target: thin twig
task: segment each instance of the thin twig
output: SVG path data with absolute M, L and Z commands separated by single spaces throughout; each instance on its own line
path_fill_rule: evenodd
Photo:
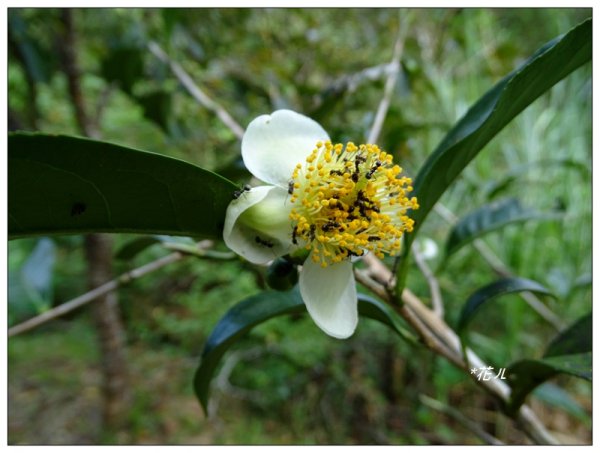
M 8 330 L 8 338 L 26 332 L 72 311 L 95 300 L 100 297 L 113 291 L 119 287 L 177 261 L 188 255 L 187 253 L 179 252 L 175 252 L 127 272 L 112 280 L 100 286 L 93 289 L 88 292 L 28 320 L 14 326 Z M 212 241 L 203 241 L 197 244 L 199 249 L 204 249 L 212 246 Z
M 355 73 L 343 75 L 337 78 L 321 91 L 321 93 L 315 97 L 315 105 L 320 107 L 327 98 L 346 92 L 351 93 L 357 90 L 360 85 L 366 82 L 378 80 L 393 73 L 398 71 L 398 65 L 393 63 L 384 63 L 378 65 L 365 68 Z
M 444 307 L 441 293 L 439 283 L 437 279 L 427 264 L 423 256 L 416 245 L 417 244 L 413 244 L 412 251 L 415 262 L 423 275 L 426 278 L 430 291 L 432 306 L 434 313 L 442 319 L 444 315 Z
M 394 70 L 389 70 L 384 89 L 384 94 L 379 104 L 374 121 L 367 138 L 367 143 L 375 143 L 379 137 L 391 101 L 391 97 L 395 88 L 400 70 L 400 62 L 408 29 L 406 18 L 399 28 L 398 36 L 395 43 L 392 60 L 389 65 Z
M 422 394 L 419 397 L 420 401 L 425 405 L 454 419 L 455 420 L 482 440 L 487 444 L 492 445 L 505 445 L 503 442 L 483 430 L 478 424 L 464 416 L 464 415 L 455 409 L 439 401 Z
M 156 56 L 161 61 L 169 66 L 176 77 L 192 96 L 203 106 L 217 115 L 217 116 L 231 131 L 240 140 L 244 133 L 244 129 L 236 122 L 222 106 L 212 99 L 198 86 L 184 69 L 178 63 L 173 61 L 169 57 L 156 42 L 152 41 L 148 43 L 148 48 L 152 54 Z
M 403 307 L 393 303 L 391 294 L 382 287 L 376 294 L 380 295 L 387 294 L 384 300 L 398 312 L 415 330 L 421 337 L 426 345 L 434 350 L 459 368 L 469 372 L 468 367 L 482 368 L 486 366 L 482 360 L 470 349 L 466 349 L 469 367 L 463 360 L 460 340 L 454 331 L 438 316 L 421 302 L 419 298 L 407 289 L 402 292 Z M 539 420 L 534 412 L 528 406 L 524 405 L 519 410 L 516 420 L 521 429 L 533 440 L 539 444 L 553 444 L 557 443 Z M 469 373 L 476 383 L 490 393 L 505 402 L 510 398 L 511 388 L 500 379 L 478 380 Z M 363 260 L 368 267 L 367 274 L 374 276 L 379 273 L 372 281 L 387 282 L 392 279 L 391 271 L 375 257 L 367 254 Z M 444 346 L 440 348 L 440 341 Z
M 540 299 L 530 292 L 523 292 L 519 294 L 535 312 L 550 324 L 558 331 L 563 330 L 567 324 L 548 308 Z M 505 277 L 513 277 L 514 274 L 491 249 L 482 239 L 475 239 L 472 244 L 492 269 L 496 273 L 500 276 Z M 451 224 L 456 223 L 457 217 L 446 207 L 442 204 L 438 202 L 434 208 L 435 212 L 439 214 L 444 220 Z
M 237 255 L 233 252 L 223 252 L 208 250 L 204 248 L 200 248 L 196 245 L 183 244 L 171 242 L 166 242 L 161 245 L 168 250 L 180 252 L 180 253 L 195 256 L 201 258 L 210 258 L 220 260 L 231 260 L 236 259 Z
M 109 293 L 113 291 L 122 285 L 151 272 L 181 259 L 184 255 L 178 252 L 166 256 L 160 259 L 147 264 L 133 271 L 128 272 L 88 292 L 28 320 L 13 327 L 8 330 L 8 336 L 11 337 L 33 329 L 54 319 L 64 315 L 82 306 L 95 300 L 99 297 Z

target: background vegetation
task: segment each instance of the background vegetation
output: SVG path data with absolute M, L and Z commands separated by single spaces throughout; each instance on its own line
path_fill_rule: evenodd
M 204 416 L 193 394 L 191 380 L 204 344 L 214 325 L 235 303 L 265 287 L 264 273 L 239 261 L 217 262 L 190 258 L 164 268 L 119 290 L 119 305 L 124 322 L 132 397 L 124 425 L 115 430 L 102 424 L 101 356 L 91 318 L 86 308 L 9 341 L 9 442 L 15 444 L 163 443 L 264 444 L 474 444 L 482 441 L 447 410 L 453 407 L 493 435 L 513 444 L 529 442 L 496 408 L 495 402 L 452 366 L 429 351 L 406 344 L 374 322 L 363 318 L 355 335 L 344 343 L 327 337 L 305 316 L 278 318 L 256 328 L 226 356 L 213 386 L 210 418 Z M 434 9 L 412 10 L 364 9 L 193 9 L 82 9 L 71 12 L 85 106 L 96 131 L 107 141 L 181 158 L 242 183 L 248 181 L 239 159 L 239 140 L 219 119 L 190 96 L 166 65 L 148 50 L 148 42 L 155 42 L 244 127 L 257 115 L 288 107 L 318 119 L 334 139 L 360 141 L 367 135 L 380 99 L 400 21 L 408 27 L 401 72 L 379 144 L 394 154 L 413 176 L 447 131 L 483 93 L 542 45 L 592 14 L 585 9 Z M 484 236 L 486 245 L 514 274 L 541 282 L 559 296 L 543 300 L 556 320 L 568 325 L 591 310 L 591 69 L 588 65 L 569 76 L 527 109 L 495 138 L 440 201 L 458 218 L 487 202 L 515 196 L 529 209 L 561 214 L 550 220 L 523 222 Z M 61 11 L 50 9 L 13 9 L 9 11 L 9 128 L 80 135 L 61 52 L 66 24 Z M 15 324 L 85 292 L 86 267 L 81 236 L 23 239 L 9 242 L 9 323 Z M 485 360 L 506 365 L 523 357 L 539 357 L 557 329 L 516 296 L 507 296 L 474 320 L 470 341 Z M 436 242 L 440 253 L 428 262 L 437 273 L 444 298 L 446 322 L 456 326 L 460 309 L 472 291 L 494 280 L 495 274 L 474 247 L 466 246 L 443 262 L 450 224 L 434 213 L 420 233 Z M 591 442 L 591 384 L 562 376 L 539 388 L 530 402 L 545 423 L 564 443 Z M 158 244 L 127 260 L 114 259 L 114 273 L 122 273 L 168 253 Z M 415 266 L 409 270 L 407 284 L 415 294 L 429 301 L 428 283 Z M 133 237 L 124 234 L 115 236 L 115 253 Z

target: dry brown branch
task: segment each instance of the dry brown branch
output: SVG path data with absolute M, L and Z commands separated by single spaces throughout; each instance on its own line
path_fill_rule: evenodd
M 443 320 L 427 307 L 410 290 L 405 289 L 402 294 L 402 301 L 403 305 L 399 307 L 393 300 L 391 293 L 383 287 L 376 290 L 378 295 L 387 295 L 383 300 L 393 307 L 412 326 L 422 339 L 425 345 L 444 357 L 456 366 L 468 373 L 478 385 L 504 402 L 508 401 L 511 392 L 510 387 L 501 380 L 495 379 L 487 380 L 477 380 L 469 371 L 470 367 L 480 368 L 488 366 L 471 350 L 466 348 L 468 363 L 463 360 L 460 340 L 454 331 Z M 539 444 L 557 444 L 555 440 L 539 420 L 534 412 L 528 406 L 523 405 L 518 414 L 516 420 L 521 429 L 535 442 Z M 376 285 L 380 282 L 389 282 L 393 280 L 391 272 L 382 262 L 372 255 L 367 255 L 363 260 L 368 268 L 362 273 L 372 278 L 366 284 Z M 361 277 L 356 276 L 363 283 Z
M 452 418 L 458 422 L 464 427 L 476 435 L 487 444 L 492 445 L 505 445 L 503 442 L 483 430 L 478 424 L 464 416 L 462 413 L 451 407 L 425 395 L 421 394 L 419 398 L 421 402 L 432 409 L 442 413 Z
M 444 316 L 444 308 L 443 301 L 438 280 L 430 269 L 421 253 L 418 249 L 415 244 L 413 244 L 412 251 L 415 262 L 423 275 L 426 278 L 430 291 L 432 307 L 435 314 L 441 318 Z
M 173 61 L 169 57 L 156 42 L 150 42 L 147 49 L 161 61 L 169 66 L 176 77 L 192 96 L 197 101 L 203 106 L 214 113 L 231 131 L 239 140 L 243 137 L 244 130 L 222 106 L 212 99 L 198 86 L 184 69 L 178 63 Z
M 377 110 L 374 121 L 367 138 L 367 143 L 374 143 L 378 140 L 391 100 L 392 95 L 397 82 L 399 71 L 400 73 L 400 62 L 402 55 L 404 46 L 405 38 L 408 32 L 407 19 L 405 18 L 399 28 L 398 36 L 394 46 L 393 56 L 389 66 L 393 70 L 389 70 L 384 89 L 384 93 Z
M 113 291 L 119 287 L 177 261 L 188 254 L 181 252 L 175 252 L 120 275 L 120 276 L 81 295 L 75 298 L 26 321 L 12 327 L 8 331 L 8 337 L 10 337 L 26 332 L 64 315 L 78 308 L 96 300 L 96 299 Z M 198 249 L 205 249 L 212 246 L 212 241 L 207 241 L 198 242 Z

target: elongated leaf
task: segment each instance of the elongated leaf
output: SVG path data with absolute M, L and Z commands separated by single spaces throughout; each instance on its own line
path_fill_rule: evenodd
M 64 234 L 91 232 L 123 232 L 208 237 L 220 238 L 225 211 L 237 186 L 218 175 L 177 159 L 123 147 L 108 143 L 73 137 L 17 133 L 9 135 L 8 158 L 8 231 L 11 238 L 39 235 Z
M 554 338 L 547 348 L 542 358 L 535 360 L 521 360 L 509 366 L 508 370 L 510 383 L 513 390 L 508 406 L 509 413 L 514 414 L 523 403 L 528 394 L 540 384 L 560 373 L 570 374 L 584 379 L 591 380 L 592 374 L 592 313 L 589 313 L 578 320 Z
M 486 234 L 500 229 L 511 224 L 524 222 L 532 220 L 547 220 L 560 218 L 559 213 L 541 213 L 522 206 L 518 199 L 510 198 L 484 205 L 460 219 L 452 229 L 450 234 L 446 243 L 446 259 L 465 245 Z
M 512 293 L 528 291 L 551 296 L 554 296 L 549 290 L 540 284 L 534 281 L 522 278 L 513 277 L 498 280 L 477 290 L 468 299 L 462 309 L 457 327 L 457 333 L 462 334 L 464 330 L 477 312 L 486 304 L 503 295 Z
M 412 241 L 434 205 L 467 165 L 485 146 L 494 137 L 515 117 L 529 105 L 558 82 L 585 63 L 591 60 L 592 52 L 592 22 L 589 18 L 565 34 L 551 41 L 537 51 L 523 64 L 499 82 L 472 106 L 462 119 L 452 128 L 425 163 L 415 179 L 414 194 L 418 199 L 420 208 L 410 214 L 415 221 L 415 231 L 406 237 L 403 258 L 398 270 L 397 287 L 397 294 L 401 293 L 404 283 Z
M 571 326 L 559 334 L 548 346 L 543 357 L 551 357 L 583 353 L 592 351 L 592 312 L 582 317 Z
M 295 313 L 306 313 L 306 308 L 296 287 L 294 290 L 286 292 L 266 292 L 247 298 L 230 309 L 219 322 L 209 337 L 203 351 L 200 365 L 195 374 L 194 381 L 194 387 L 196 395 L 206 413 L 207 412 L 210 382 L 223 355 L 232 345 L 257 325 L 278 316 Z M 376 300 L 364 295 L 359 295 L 359 302 L 358 307 L 360 315 L 382 322 L 401 336 L 412 342 L 413 337 L 399 325 L 398 318 L 387 306 Z
M 530 392 L 539 385 L 549 379 L 559 374 L 567 374 L 582 378 L 591 381 L 592 377 L 592 352 L 550 357 L 534 360 L 522 360 L 513 364 L 507 369 L 509 382 L 512 388 L 511 398 L 507 405 L 507 411 L 509 415 L 513 415 L 523 403 Z

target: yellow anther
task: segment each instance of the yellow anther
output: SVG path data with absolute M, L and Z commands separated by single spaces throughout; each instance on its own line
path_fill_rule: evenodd
M 392 155 L 381 150 L 377 145 L 369 144 L 357 146 L 353 143 L 333 144 L 328 141 L 317 143 L 315 149 L 306 159 L 306 163 L 296 165 L 292 175 L 294 191 L 290 198 L 292 203 L 298 201 L 290 215 L 291 224 L 295 231 L 294 236 L 306 242 L 306 250 L 313 250 L 313 259 L 324 267 L 345 260 L 351 255 L 362 256 L 365 250 L 369 250 L 379 257 L 386 253 L 390 254 L 397 253 L 400 247 L 400 239 L 404 233 L 413 229 L 414 223 L 406 214 L 406 210 L 419 208 L 416 198 L 407 199 L 406 194 L 412 190 L 410 178 L 398 176 L 402 169 L 392 163 Z M 343 162 L 338 156 L 345 152 Z

